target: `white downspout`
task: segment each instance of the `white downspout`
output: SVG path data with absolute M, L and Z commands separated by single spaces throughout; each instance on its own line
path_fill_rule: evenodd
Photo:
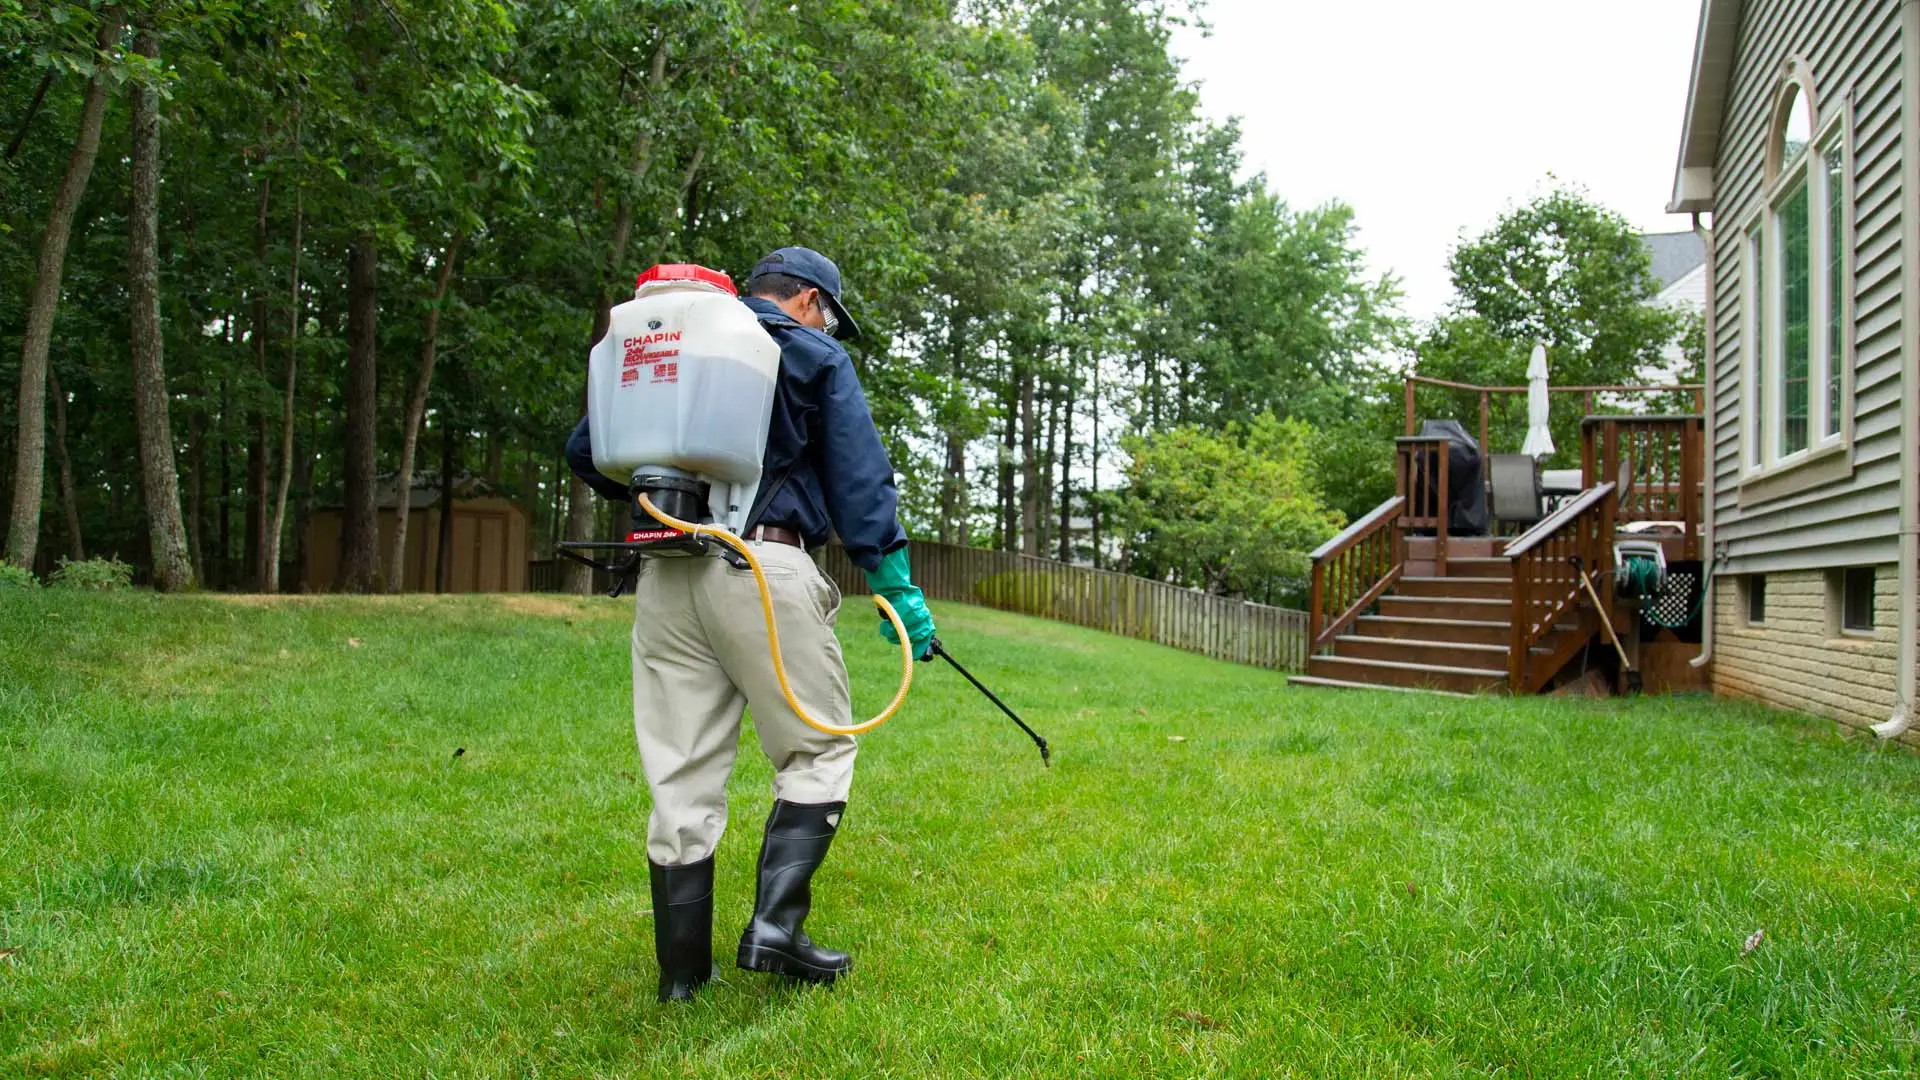
M 1916 145 L 1916 123 L 1920 123 L 1920 0 L 1905 0 L 1902 6 L 1902 97 L 1901 120 L 1902 170 L 1902 259 L 1903 263 L 1901 421 L 1898 576 L 1896 701 L 1892 717 L 1872 729 L 1882 739 L 1898 738 L 1912 726 L 1915 701 L 1920 625 L 1920 284 L 1920 215 L 1920 145 Z
M 1715 447 L 1717 386 L 1717 260 L 1713 231 L 1702 226 L 1700 212 L 1692 214 L 1693 229 L 1703 242 L 1705 257 L 1706 294 L 1704 306 L 1704 356 L 1702 377 L 1705 387 L 1702 442 L 1703 466 L 1703 492 L 1701 554 L 1703 560 L 1701 616 L 1702 620 L 1701 652 L 1689 662 L 1693 668 L 1704 670 L 1711 661 L 1714 645 L 1715 608 L 1714 537 L 1717 464 Z

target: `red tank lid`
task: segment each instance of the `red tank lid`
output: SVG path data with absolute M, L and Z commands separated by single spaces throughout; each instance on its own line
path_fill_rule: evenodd
M 732 295 L 738 296 L 736 288 L 728 275 L 723 272 L 695 264 L 660 264 L 650 268 L 639 275 L 636 282 L 636 289 L 647 283 L 655 281 L 695 281 L 721 288 Z

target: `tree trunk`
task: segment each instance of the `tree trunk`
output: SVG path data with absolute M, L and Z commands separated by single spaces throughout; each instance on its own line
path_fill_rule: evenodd
M 1053 486 L 1054 464 L 1057 459 L 1060 439 L 1061 395 L 1057 387 L 1049 386 L 1047 396 L 1046 443 L 1040 470 L 1039 495 L 1040 523 L 1040 548 L 1046 551 L 1053 550 L 1051 531 L 1054 522 L 1055 490 Z
M 1017 444 L 1018 407 L 1017 386 L 1009 371 L 1003 379 L 1004 393 L 1002 404 L 1003 419 L 998 467 L 999 550 L 1012 552 L 1018 549 L 1018 524 L 1015 485 L 1015 460 Z
M 425 322 L 421 359 L 409 396 L 397 473 L 399 490 L 403 493 L 385 563 L 385 590 L 390 593 L 402 592 L 403 588 L 411 483 L 416 447 L 437 356 L 437 335 L 442 311 L 454 274 L 454 267 L 464 240 L 464 234 L 456 232 L 446 248 L 438 268 L 434 295 Z
M 1090 457 L 1090 483 L 1088 503 L 1092 546 L 1091 561 L 1096 569 L 1104 568 L 1102 515 L 1098 500 L 1100 493 L 1099 469 L 1100 459 L 1099 427 L 1100 419 L 1100 354 L 1096 349 L 1091 356 L 1091 435 L 1088 448 Z
M 1020 372 L 1018 392 L 1022 433 L 1021 440 L 1022 468 L 1020 508 L 1020 550 L 1028 556 L 1039 555 L 1041 475 L 1037 441 L 1034 375 L 1029 365 Z
M 20 370 L 14 467 L 6 558 L 16 566 L 32 568 L 37 553 L 44 477 L 45 398 L 50 340 L 73 220 L 97 156 L 110 81 L 103 63 L 88 84 L 82 107 L 78 134 L 43 234 L 35 277 L 28 299 Z M 103 10 L 96 45 L 103 53 L 119 39 L 123 12 L 116 4 Z
M 505 435 L 497 429 L 489 431 L 486 444 L 486 457 L 482 476 L 496 492 L 501 488 L 504 462 L 504 453 Z
M 610 320 L 610 301 L 609 282 L 617 275 L 629 245 L 634 209 L 630 199 L 623 194 L 617 205 L 612 241 L 607 252 L 608 261 L 595 296 L 594 324 L 588 345 L 597 344 L 606 333 Z M 569 472 L 569 503 L 565 537 L 577 540 L 591 539 L 593 530 L 593 494 L 586 482 Z M 654 132 L 649 125 L 642 123 L 637 131 L 629 166 L 630 177 L 637 184 L 651 168 Z M 578 596 L 592 593 L 592 569 L 568 560 L 562 570 L 562 590 Z M 662 34 L 650 59 L 649 94 L 658 93 L 666 84 L 667 36 Z M 586 396 L 583 387 L 581 408 L 584 413 Z
M 584 480 L 569 471 L 568 505 L 566 536 L 575 539 L 592 539 L 594 527 L 594 493 Z M 563 591 L 577 595 L 590 595 L 593 590 L 592 570 L 568 559 L 566 566 Z
M 303 240 L 303 194 L 297 187 L 290 276 L 288 352 L 283 382 L 281 416 L 281 443 L 279 479 L 266 532 L 265 549 L 265 567 L 263 591 L 274 594 L 280 591 L 280 556 L 288 495 L 293 476 L 294 424 L 294 409 L 297 378 L 297 349 L 303 308 L 300 299 L 300 259 Z
M 376 331 L 377 305 L 377 250 L 374 237 L 368 232 L 356 237 L 349 256 L 348 279 L 348 365 L 345 396 L 346 434 L 344 453 L 344 504 L 342 517 L 340 590 L 362 594 L 374 590 L 378 573 L 378 511 L 376 499 L 377 425 Z
M 443 594 L 452 591 L 452 539 L 455 508 L 454 499 L 455 444 L 456 430 L 450 416 L 442 416 L 442 445 L 436 571 L 435 593 Z
M 948 331 L 949 397 L 946 431 L 946 474 L 943 481 L 940 535 L 941 543 L 964 545 L 968 544 L 968 486 L 965 465 L 966 438 L 963 426 L 966 403 L 965 396 L 964 366 L 968 319 L 964 311 L 956 310 L 950 314 Z
M 314 506 L 313 468 L 319 441 L 318 412 L 309 417 L 309 435 L 297 458 L 293 484 L 298 496 L 293 526 L 294 564 L 297 570 L 296 590 L 304 594 L 313 591 L 310 570 L 309 532 Z
M 52 411 L 55 435 L 54 446 L 58 470 L 59 492 L 67 533 L 69 558 L 76 561 L 85 560 L 85 554 L 67 439 L 67 398 L 51 365 L 48 371 L 49 387 L 52 397 Z
M 529 527 L 528 546 L 530 552 L 539 550 L 537 532 L 540 519 L 541 503 L 539 497 L 540 467 L 532 445 L 528 445 L 520 464 L 520 503 Z
M 194 581 L 182 518 L 164 372 L 158 277 L 158 188 L 161 162 L 157 94 L 138 80 L 133 82 L 130 90 L 133 134 L 131 157 L 132 202 L 129 217 L 129 289 L 131 304 L 130 346 L 133 362 L 134 402 L 155 586 L 161 592 L 172 592 L 191 587 Z M 151 59 L 158 57 L 157 41 L 150 30 L 142 29 L 135 40 L 134 52 Z
M 268 452 L 268 414 L 256 392 L 248 396 L 249 435 L 244 548 L 247 586 L 256 591 L 266 591 L 266 575 L 264 560 L 266 542 L 269 463 Z M 256 261 L 254 286 L 250 289 L 250 343 L 259 386 L 266 386 L 266 347 L 269 312 L 264 282 L 271 186 L 270 178 L 262 178 L 258 200 L 254 241 Z
M 694 184 L 707 152 L 705 146 L 697 146 L 683 173 L 674 201 L 663 207 L 659 219 L 655 242 L 649 262 L 656 263 L 665 260 L 668 249 L 668 238 L 674 234 L 677 226 L 683 222 L 680 216 L 688 195 Z
M 203 408 L 197 408 L 192 413 L 189 423 L 188 469 L 191 476 L 188 519 L 190 556 L 198 578 L 204 585 L 212 581 L 205 555 L 204 541 L 205 523 L 205 416 Z
M 563 468 L 568 480 L 567 508 L 564 538 L 574 540 L 592 539 L 594 527 L 593 491 L 583 479 L 572 473 L 571 468 Z M 590 595 L 593 590 L 592 569 L 566 559 L 562 567 L 562 591 L 574 595 Z M 610 325 L 610 308 L 603 304 L 596 308 L 591 341 L 596 343 L 607 333 Z M 586 406 L 585 395 L 583 391 L 581 406 L 583 413 Z
M 1070 362 L 1063 413 L 1062 442 L 1060 455 L 1059 514 L 1059 559 L 1063 562 L 1072 562 L 1072 531 L 1073 493 L 1071 472 L 1073 451 L 1075 392 L 1073 370 Z
M 9 143 L 5 152 L 5 159 L 11 161 L 17 156 L 24 143 L 32 123 L 44 102 L 46 96 L 58 73 L 57 69 L 50 68 L 43 76 L 13 138 Z
M 219 441 L 219 489 L 214 500 L 217 525 L 216 529 L 218 548 L 213 561 L 214 572 L 207 581 L 210 586 L 225 589 L 233 583 L 230 571 L 231 553 L 231 462 L 230 458 L 231 438 L 229 423 L 231 412 L 231 399 L 228 380 L 223 376 L 220 381 L 220 402 L 215 434 Z

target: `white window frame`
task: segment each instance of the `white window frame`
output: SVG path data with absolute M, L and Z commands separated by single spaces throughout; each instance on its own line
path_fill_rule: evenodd
M 1761 323 L 1767 309 L 1763 275 L 1767 248 L 1766 234 L 1759 216 L 1755 215 L 1744 224 L 1739 231 L 1743 307 L 1741 328 L 1742 342 L 1741 371 L 1742 397 L 1742 462 L 1745 473 L 1756 474 L 1765 469 L 1766 461 L 1762 439 L 1766 405 L 1770 397 L 1765 388 L 1764 332 Z M 1761 257 L 1756 258 L 1756 245 Z
M 1805 64 L 1796 61 L 1775 95 L 1765 147 L 1765 176 L 1758 208 L 1742 222 L 1739 231 L 1743 305 L 1742 410 L 1742 466 L 1745 477 L 1764 476 L 1840 450 L 1852 441 L 1854 221 L 1854 158 L 1850 102 L 1844 101 L 1822 120 Z M 1806 183 L 1808 206 L 1808 363 L 1807 446 L 1786 451 L 1784 242 L 1779 210 L 1800 183 Z M 1782 159 L 1792 103 L 1790 93 L 1799 95 L 1813 121 L 1810 141 L 1794 156 Z M 1825 154 L 1836 148 L 1841 154 L 1841 236 L 1831 236 Z M 1834 243 L 1840 244 L 1841 341 L 1837 356 L 1831 345 L 1831 256 Z M 1837 365 L 1842 398 L 1837 429 L 1829 430 L 1831 381 Z M 1753 235 L 1758 228 L 1763 259 L 1754 260 Z
M 1820 296 L 1814 308 L 1820 317 L 1819 331 L 1827 365 L 1816 397 L 1821 409 L 1813 424 L 1809 447 L 1814 451 L 1850 444 L 1853 436 L 1853 375 L 1855 352 L 1855 185 L 1852 102 L 1849 98 L 1829 121 L 1817 129 L 1810 160 L 1820 166 L 1809 170 L 1819 175 L 1821 228 L 1815 262 L 1820 269 Z M 1838 149 L 1840 156 L 1840 201 L 1842 216 L 1839 236 L 1833 236 L 1825 201 L 1831 181 L 1824 166 L 1827 151 Z M 1826 275 L 1833 271 L 1832 246 L 1839 243 L 1841 256 L 1838 264 L 1841 338 L 1837 354 L 1833 353 L 1828 324 L 1834 313 L 1830 309 L 1832 290 Z M 1830 431 L 1824 429 L 1833 409 L 1829 398 L 1837 365 L 1840 396 L 1837 427 Z

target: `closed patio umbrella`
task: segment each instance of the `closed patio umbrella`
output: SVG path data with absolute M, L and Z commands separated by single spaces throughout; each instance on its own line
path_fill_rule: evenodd
M 1555 448 L 1550 432 L 1550 416 L 1547 359 L 1544 344 L 1535 343 L 1528 370 L 1528 400 L 1529 426 L 1521 452 L 1537 459 L 1553 453 Z

